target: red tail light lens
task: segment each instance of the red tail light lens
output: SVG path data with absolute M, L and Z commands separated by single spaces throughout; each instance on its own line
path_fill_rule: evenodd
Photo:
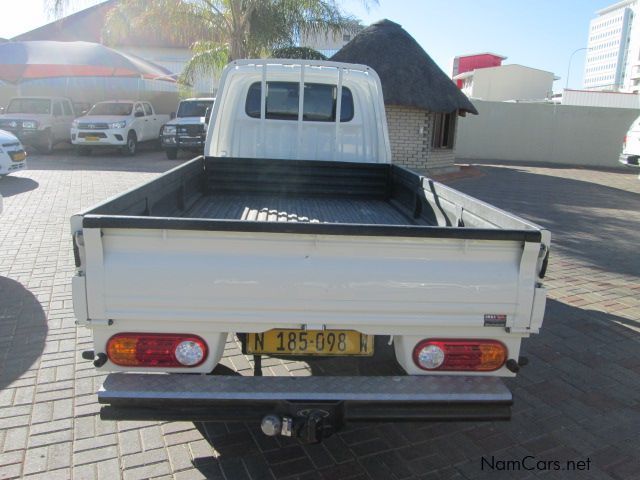
M 507 350 L 504 344 L 495 340 L 434 339 L 420 341 L 415 347 L 413 353 L 413 361 L 419 368 L 429 371 L 494 371 L 502 367 L 507 358 Z
M 166 367 L 172 368 L 179 367 L 195 367 L 203 363 L 207 359 L 208 349 L 206 343 L 203 339 L 195 335 L 181 334 L 124 333 L 120 333 L 111 337 L 107 343 L 107 355 L 110 361 L 119 366 Z

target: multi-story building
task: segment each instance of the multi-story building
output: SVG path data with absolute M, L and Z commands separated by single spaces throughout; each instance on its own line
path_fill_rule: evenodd
M 637 92 L 640 88 L 640 2 L 636 0 L 623 0 L 596 12 L 598 16 L 590 22 L 584 76 L 584 89 L 601 90 L 631 92 Z
M 507 57 L 488 52 L 482 52 L 484 53 L 479 53 L 456 56 L 453 61 L 453 65 L 451 77 L 452 79 L 460 74 L 473 71 L 477 69 L 495 67 L 502 65 L 502 61 L 506 59 Z M 459 88 L 463 87 L 463 80 L 457 80 L 456 83 Z

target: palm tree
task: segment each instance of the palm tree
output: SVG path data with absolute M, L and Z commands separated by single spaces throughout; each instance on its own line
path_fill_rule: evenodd
M 356 19 L 343 11 L 335 0 L 121 0 L 110 12 L 102 35 L 106 43 L 113 43 L 123 38 L 142 34 L 146 37 L 169 38 L 182 41 L 192 45 L 193 56 L 183 72 L 183 80 L 190 84 L 199 75 L 215 72 L 231 60 L 235 59 L 265 56 L 275 49 L 295 45 L 297 41 L 305 35 L 331 34 L 343 31 L 355 32 L 359 25 Z M 48 0 L 53 11 L 59 13 L 70 0 Z

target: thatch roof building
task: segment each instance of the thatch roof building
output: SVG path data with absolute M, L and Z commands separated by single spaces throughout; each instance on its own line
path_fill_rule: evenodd
M 456 119 L 458 115 L 477 114 L 476 108 L 413 38 L 399 25 L 386 19 L 375 23 L 365 29 L 333 56 L 331 60 L 350 63 L 358 63 L 370 66 L 377 72 L 381 80 L 389 127 L 392 155 L 395 162 L 419 171 L 439 172 L 454 169 L 454 150 Z

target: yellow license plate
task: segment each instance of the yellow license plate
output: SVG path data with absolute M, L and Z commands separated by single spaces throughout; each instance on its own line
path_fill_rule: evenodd
M 14 162 L 18 162 L 23 161 L 26 159 L 26 153 L 24 152 L 19 152 L 12 155 L 12 159 Z
M 100 139 L 99 137 L 93 136 L 88 136 L 84 138 L 86 139 L 84 140 L 89 141 L 99 141 Z
M 299 355 L 334 356 L 372 356 L 374 352 L 374 336 L 351 330 L 301 330 L 276 329 L 260 333 L 247 333 L 246 352 L 252 354 Z

